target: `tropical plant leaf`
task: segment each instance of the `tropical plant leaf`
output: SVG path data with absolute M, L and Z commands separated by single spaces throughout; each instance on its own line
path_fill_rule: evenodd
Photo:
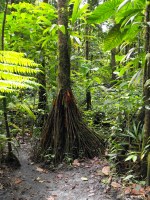
M 122 33 L 120 29 L 120 24 L 116 24 L 109 32 L 104 41 L 104 49 L 105 51 L 110 50 L 117 46 L 121 44 L 124 36 L 124 32 Z
M 25 58 L 24 59 L 24 55 L 25 54 L 16 52 L 10 51 L 0 51 L 0 63 L 11 64 L 22 66 L 25 66 L 37 68 L 39 65 L 33 61 L 29 59 Z
M 41 72 L 38 64 L 31 60 L 26 58 L 24 58 L 24 54 L 22 53 L 13 52 L 9 51 L 0 51 L 0 93 L 12 93 L 18 91 L 18 89 L 28 89 L 26 88 L 33 89 L 36 85 L 36 87 L 40 85 L 36 82 L 36 78 L 32 76 L 29 76 L 30 75 L 36 74 L 39 72 Z M 26 76 L 27 75 L 28 73 L 28 76 Z
M 35 120 L 36 118 L 36 117 L 30 108 L 29 105 L 28 105 L 24 103 L 17 103 L 16 106 L 16 108 L 20 110 L 22 112 L 26 112 L 29 116 Z
M 71 21 L 73 25 L 74 24 L 77 18 L 78 13 L 79 11 L 79 7 L 82 1 L 80 0 L 75 0 L 74 3 L 72 15 Z
M 87 18 L 88 23 L 101 23 L 107 20 L 108 20 L 108 18 L 112 17 L 115 13 L 116 12 L 119 5 L 122 1 L 123 0 L 114 0 L 112 1 L 111 0 L 104 2 L 105 3 L 99 5 L 92 13 L 88 18 L 88 20 Z

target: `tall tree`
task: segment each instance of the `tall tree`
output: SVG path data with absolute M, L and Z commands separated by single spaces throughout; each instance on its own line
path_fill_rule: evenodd
M 43 129 L 41 143 L 42 152 L 46 153 L 48 152 L 54 155 L 54 163 L 58 163 L 62 161 L 66 155 L 74 158 L 78 157 L 81 152 L 86 156 L 91 157 L 96 156 L 94 155 L 99 155 L 102 142 L 101 138 L 95 133 L 88 129 L 82 120 L 81 115 L 77 107 L 76 102 L 71 89 L 70 72 L 70 47 L 68 29 L 68 0 L 58 0 L 57 4 L 58 8 L 58 26 L 64 27 L 65 31 L 59 30 L 58 41 L 59 60 L 57 81 L 58 85 L 58 94 L 56 99 L 53 103 L 52 109 L 47 120 Z
M 149 23 L 150 19 L 150 4 L 148 0 L 147 2 L 148 4 L 146 10 L 145 17 L 145 21 L 147 25 L 146 27 L 145 36 L 145 44 L 146 58 L 144 70 L 144 100 L 145 110 L 144 127 L 144 146 L 146 146 L 148 141 L 150 137 L 150 87 L 149 89 L 150 83 L 150 55 L 149 57 L 150 51 L 150 27 L 148 23 Z M 150 184 L 150 169 L 147 169 L 147 182 L 149 186 Z M 148 163 L 150 162 L 150 156 L 148 156 Z M 148 164 L 148 168 L 150 168 L 150 165 Z

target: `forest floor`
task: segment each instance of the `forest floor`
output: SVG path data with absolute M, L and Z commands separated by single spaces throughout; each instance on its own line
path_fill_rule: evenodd
M 112 181 L 112 176 L 108 174 L 110 173 L 109 168 L 107 161 L 96 158 L 87 160 L 74 160 L 72 165 L 61 164 L 58 168 L 54 170 L 50 170 L 46 169 L 40 165 L 32 162 L 30 158 L 30 146 L 27 142 L 21 145 L 19 152 L 19 158 L 21 165 L 21 167 L 17 169 L 10 169 L 4 165 L 0 167 L 0 200 L 117 200 L 121 199 L 128 200 L 147 199 L 140 196 L 135 196 L 131 197 L 131 195 L 126 196 L 121 189 L 121 184 L 117 182 Z

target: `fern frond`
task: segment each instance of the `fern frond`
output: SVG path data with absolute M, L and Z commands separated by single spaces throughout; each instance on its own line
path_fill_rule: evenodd
M 4 87 L 0 86 L 0 93 L 12 93 L 17 92 L 17 90 L 8 88 L 9 87 Z M 3 97 L 4 97 L 4 96 L 3 95 Z
M 18 91 L 18 89 L 28 89 L 26 88 L 33 89 L 36 85 L 36 87 L 40 85 L 37 83 L 36 82 L 36 78 L 28 75 L 32 75 L 42 71 L 38 69 L 39 65 L 33 61 L 23 57 L 25 56 L 23 53 L 19 53 L 10 51 L 0 51 L 0 93 L 12 93 Z
M 34 67 L 34 68 L 36 67 L 37 69 L 38 65 L 38 64 L 31 60 L 26 58 L 24 58 L 24 54 L 23 53 L 19 53 L 11 51 L 0 51 L 0 63 L 11 64 L 22 66 Z
M 8 81 L 4 80 L 0 80 L 0 87 L 6 87 L 12 89 L 12 88 L 17 89 L 17 88 L 20 89 L 25 89 L 29 88 L 32 89 L 33 87 L 25 83 L 21 83 L 14 81 L 12 81 L 8 80 L 10 81 L 6 80 Z
M 14 80 L 18 82 L 23 82 L 29 80 L 36 80 L 34 77 L 24 76 L 16 74 L 5 72 L 0 71 L 0 80 Z
M 16 65 L 12 65 L 8 64 L 0 63 L 0 71 L 4 71 L 16 73 L 27 74 L 36 74 L 37 73 L 37 69 L 35 69 L 28 67 L 21 66 L 21 67 Z
M 6 98 L 4 96 L 0 95 L 0 99 Z

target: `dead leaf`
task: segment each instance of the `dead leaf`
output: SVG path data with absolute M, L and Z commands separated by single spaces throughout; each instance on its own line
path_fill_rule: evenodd
M 39 167 L 38 167 L 37 166 L 36 171 L 41 172 L 45 171 L 41 168 Z
M 113 188 L 120 188 L 122 186 L 120 184 L 116 182 L 112 182 L 111 185 Z
M 136 186 L 132 189 L 131 194 L 134 195 L 144 195 L 145 193 L 145 191 L 143 187 L 139 185 L 135 184 L 133 185 Z
M 125 195 L 127 195 L 131 193 L 131 188 L 130 187 L 126 187 L 124 191 Z
M 34 180 L 37 181 L 40 183 L 46 182 L 44 181 L 46 180 L 42 180 L 40 179 L 42 178 L 38 177 Z
M 48 200 L 55 200 L 54 196 L 49 196 L 51 197 L 45 198 Z
M 84 181 L 88 181 L 88 178 L 86 177 L 81 177 L 81 180 Z
M 20 184 L 23 180 L 18 178 L 15 179 L 15 184 Z
M 3 186 L 0 182 L 0 190 L 4 189 L 3 188 Z
M 103 166 L 102 173 L 107 176 L 110 174 L 110 166 L 105 166 L 104 168 Z
M 39 177 L 38 176 L 35 180 L 39 181 L 40 180 L 42 179 Z
M 78 166 L 79 168 L 80 164 L 79 161 L 77 160 L 79 159 L 75 159 L 72 164 L 74 166 Z
M 112 180 L 112 176 L 111 175 L 108 179 L 108 184 L 110 184 Z
M 45 180 L 39 180 L 39 183 L 41 183 L 45 182 Z
M 148 192 L 150 192 L 150 186 L 147 186 L 145 190 Z
M 47 173 L 49 172 L 45 169 L 43 169 L 39 167 L 38 168 L 37 166 L 36 171 L 46 173 Z
M 87 196 L 89 197 L 96 195 L 94 194 L 96 193 L 92 193 Z
M 61 179 L 65 176 L 63 174 L 59 174 L 58 173 L 57 178 Z

